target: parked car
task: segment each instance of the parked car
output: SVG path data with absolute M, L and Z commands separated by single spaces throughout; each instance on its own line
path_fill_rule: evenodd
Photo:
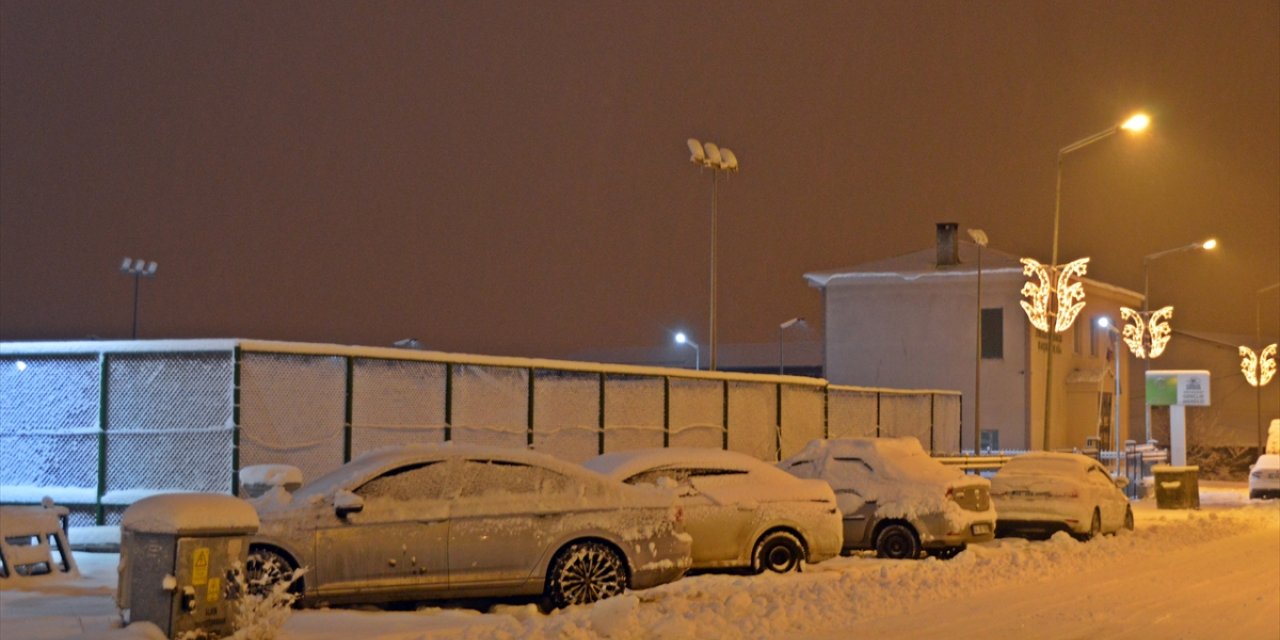
M 744 453 L 709 449 L 672 448 L 639 450 L 605 454 L 584 463 L 586 467 L 628 484 L 664 486 L 675 490 L 684 512 L 686 529 L 692 537 L 693 569 L 748 569 L 754 572 L 799 570 L 803 562 L 815 563 L 839 555 L 842 539 L 841 520 L 834 493 L 826 482 L 799 479 Z
M 954 557 L 970 543 L 989 541 L 994 538 L 996 515 L 989 498 L 989 481 L 977 476 L 968 476 L 959 470 L 947 467 L 930 457 L 914 437 L 895 438 L 854 438 L 811 441 L 801 452 L 779 463 L 780 468 L 801 478 L 815 478 L 827 481 L 834 489 L 843 520 L 843 550 L 849 552 L 871 548 L 884 558 L 917 558 L 923 552 L 942 559 Z
M 1273 498 L 1280 498 L 1280 454 L 1269 453 L 1261 455 L 1250 469 L 1248 484 L 1249 488 L 1249 495 L 1250 499 Z
M 671 492 L 626 485 L 577 466 L 533 451 L 448 444 L 394 448 L 366 454 L 289 494 L 275 490 L 254 501 L 262 526 L 251 540 L 247 572 L 250 585 L 268 582 L 299 567 L 308 567 L 295 589 L 304 603 L 341 603 L 534 595 L 543 594 L 552 607 L 588 603 L 633 589 L 648 588 L 680 578 L 690 566 L 690 540 Z
M 998 536 L 1015 535 L 1033 538 L 1048 537 L 1058 531 L 1066 531 L 1079 539 L 1090 539 L 1101 533 L 1113 533 L 1122 528 L 1132 531 L 1134 524 L 1132 509 L 1122 489 L 1128 482 L 1123 478 L 1113 478 L 1097 460 L 1079 454 L 1047 452 L 1033 452 L 1015 456 L 992 477 L 992 496 L 999 514 Z

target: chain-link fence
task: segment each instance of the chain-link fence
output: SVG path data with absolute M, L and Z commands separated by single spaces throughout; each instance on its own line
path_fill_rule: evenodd
M 820 379 L 446 354 L 400 350 L 227 340 L 208 341 L 0 344 L 0 503 L 30 503 L 46 495 L 75 508 L 76 524 L 114 522 L 127 504 L 147 494 L 169 491 L 238 492 L 238 469 L 263 462 L 297 465 L 308 479 L 331 470 L 353 457 L 381 447 L 449 441 L 535 449 L 577 462 L 602 453 L 648 447 L 731 448 L 771 462 L 795 453 L 811 439 L 824 437 L 912 435 L 933 452 L 960 450 L 960 393 L 835 387 Z

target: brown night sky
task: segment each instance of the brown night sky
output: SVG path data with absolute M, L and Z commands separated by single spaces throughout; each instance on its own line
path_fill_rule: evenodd
M 142 284 L 139 334 L 144 338 L 236 337 L 382 345 L 411 336 L 438 350 L 553 357 L 598 347 L 665 345 L 676 327 L 706 334 L 711 177 L 687 162 L 688 136 L 733 148 L 744 168 L 720 188 L 720 342 L 769 342 L 787 317 L 820 318 L 821 295 L 802 281 L 802 273 L 853 265 L 931 246 L 936 221 L 986 229 L 994 249 L 1049 259 L 1057 149 L 1146 109 L 1154 127 L 1142 137 L 1118 136 L 1067 156 L 1063 175 L 1062 260 L 1091 255 L 1090 277 L 1142 291 L 1142 256 L 1216 235 L 1223 245 L 1214 255 L 1179 254 L 1152 265 L 1152 305 L 1175 304 L 1178 328 L 1253 333 L 1256 290 L 1280 280 L 1280 4 L 1274 0 L 1227 2 L 45 2 L 1 0 L 0 22 L 0 340 L 129 337 L 133 282 L 116 270 L 124 255 L 158 261 L 160 277 Z M 1276 327 L 1280 295 L 1264 297 L 1264 323 Z

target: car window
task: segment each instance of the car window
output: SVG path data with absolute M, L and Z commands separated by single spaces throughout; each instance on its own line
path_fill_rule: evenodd
M 354 491 L 364 499 L 387 499 L 405 501 L 417 499 L 444 499 L 449 487 L 448 466 L 442 460 L 404 466 L 388 471 L 365 483 Z
M 787 466 L 786 471 L 798 477 L 808 478 L 812 478 L 816 476 L 816 463 L 812 460 L 798 460 L 791 463 Z
M 658 486 L 662 486 L 660 480 L 665 479 L 676 485 L 687 483 L 690 474 L 690 470 L 685 468 L 658 468 L 644 471 L 627 478 L 625 482 L 629 484 L 649 484 Z
M 569 492 L 573 484 L 572 480 L 562 474 L 542 467 L 515 462 L 491 460 L 466 460 L 461 473 L 461 497 L 551 494 Z

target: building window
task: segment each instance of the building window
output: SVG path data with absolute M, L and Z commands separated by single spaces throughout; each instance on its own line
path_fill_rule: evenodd
M 981 314 L 981 353 L 983 359 L 1003 359 L 1003 308 L 983 308 Z
M 1097 318 L 1093 318 L 1090 324 L 1090 356 L 1097 358 L 1099 354 L 1099 344 L 1102 340 L 1105 332 L 1097 325 Z
M 1084 332 L 1079 322 L 1073 324 L 1073 352 L 1078 355 L 1083 353 L 1082 345 Z
M 983 429 L 980 435 L 980 446 L 983 451 L 995 451 L 999 450 L 999 431 Z

